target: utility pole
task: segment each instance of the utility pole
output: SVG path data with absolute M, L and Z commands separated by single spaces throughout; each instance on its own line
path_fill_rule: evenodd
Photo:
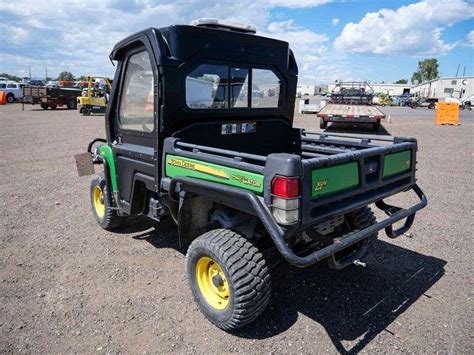
M 31 80 L 31 66 L 29 66 L 29 77 Z
M 463 73 L 463 77 L 465 77 L 466 67 L 464 64 Z
M 458 64 L 457 70 L 456 73 L 456 77 L 455 75 L 456 79 L 458 77 L 458 73 L 460 68 L 460 64 Z
M 47 65 L 46 67 L 45 65 L 45 81 L 49 80 L 48 79 Z

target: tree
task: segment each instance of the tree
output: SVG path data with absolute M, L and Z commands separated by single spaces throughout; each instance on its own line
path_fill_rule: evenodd
M 420 83 L 431 80 L 437 78 L 439 74 L 438 71 L 439 66 L 438 62 L 436 58 L 430 58 L 418 62 L 418 69 L 413 75 L 411 79 L 412 83 L 414 83 L 416 79 Z
M 17 76 L 8 74 L 6 73 L 2 73 L 1 72 L 0 77 L 4 77 L 8 80 L 19 82 L 21 81 L 21 78 Z
M 408 82 L 408 80 L 406 79 L 400 79 L 396 81 L 395 84 L 407 84 Z
M 74 79 L 74 78 L 73 74 L 67 71 L 64 71 L 59 74 L 58 80 L 65 81 L 73 81 Z

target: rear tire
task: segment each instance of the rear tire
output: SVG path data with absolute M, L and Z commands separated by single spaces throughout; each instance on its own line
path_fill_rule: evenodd
M 372 249 L 375 242 L 378 238 L 378 231 L 355 245 L 353 249 L 353 254 L 348 254 L 350 247 L 339 252 L 328 258 L 327 262 L 330 268 L 335 269 L 341 269 L 353 264 L 353 261 L 362 259 L 367 256 Z M 339 238 L 343 238 L 355 232 L 366 228 L 376 223 L 377 222 L 375 216 L 370 207 L 364 207 L 343 216 L 350 229 L 350 231 Z
M 428 109 L 435 109 L 435 103 L 431 103 L 428 105 Z
M 327 127 L 327 122 L 325 122 L 321 117 L 320 120 L 320 129 L 326 129 Z
M 43 108 L 45 110 L 47 110 L 49 106 L 46 104 L 42 104 L 40 105 L 42 109 Z
M 106 230 L 114 230 L 121 226 L 125 217 L 122 217 L 118 215 L 116 210 L 109 205 L 109 193 L 105 178 L 102 174 L 97 176 L 92 179 L 90 187 L 90 202 L 92 211 L 99 225 Z
M 202 312 L 208 320 L 221 329 L 230 330 L 242 327 L 252 322 L 263 313 L 269 302 L 271 291 L 270 275 L 263 255 L 247 240 L 235 232 L 225 229 L 216 229 L 203 234 L 192 242 L 188 250 L 186 258 L 188 280 L 195 299 Z
M 52 104 L 54 105 L 50 105 L 50 107 L 52 110 L 56 110 L 57 106 L 56 104 Z
M 8 93 L 6 96 L 7 103 L 9 103 L 9 104 L 14 102 L 15 100 L 15 98 L 13 94 L 12 93 Z

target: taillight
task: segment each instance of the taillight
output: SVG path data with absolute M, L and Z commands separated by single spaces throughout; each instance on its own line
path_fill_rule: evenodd
M 295 224 L 299 219 L 299 178 L 275 177 L 272 182 L 272 213 L 279 224 Z
M 272 182 L 272 194 L 279 197 L 286 199 L 299 197 L 299 179 L 297 178 L 275 177 Z

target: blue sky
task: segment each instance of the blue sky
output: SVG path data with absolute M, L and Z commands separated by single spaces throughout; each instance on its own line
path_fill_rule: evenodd
M 409 79 L 421 58 L 438 57 L 442 76 L 454 76 L 459 63 L 461 75 L 466 66 L 466 74 L 474 76 L 474 2 L 462 0 L 436 1 L 432 0 L 416 1 L 389 0 L 385 1 L 327 0 L 222 0 L 218 2 L 199 0 L 174 1 L 170 0 L 139 0 L 131 1 L 109 0 L 50 0 L 46 3 L 33 0 L 0 1 L 0 71 L 21 76 L 27 75 L 29 66 L 34 77 L 43 77 L 45 65 L 50 75 L 54 76 L 64 69 L 76 74 L 112 75 L 114 70 L 107 57 L 113 45 L 125 36 L 147 27 L 161 27 L 173 24 L 186 24 L 195 18 L 214 17 L 254 24 L 261 35 L 287 40 L 295 53 L 300 71 L 299 83 L 304 84 L 330 83 L 337 79 L 382 81 L 391 82 L 403 78 Z

